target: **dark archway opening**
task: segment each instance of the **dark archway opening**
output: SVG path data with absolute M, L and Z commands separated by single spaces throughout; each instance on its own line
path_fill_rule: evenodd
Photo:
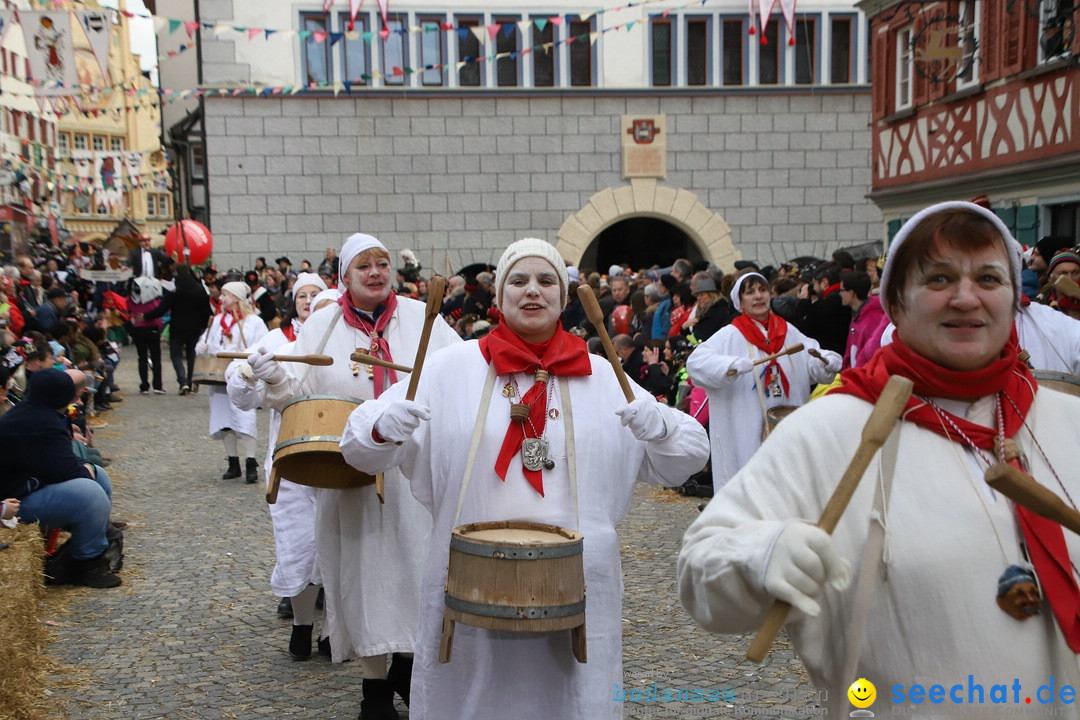
M 656 266 L 663 268 L 671 266 L 677 258 L 686 258 L 695 264 L 703 259 L 702 253 L 686 232 L 665 220 L 647 217 L 636 217 L 617 222 L 600 233 L 589 246 L 583 256 L 579 267 L 594 269 L 605 274 L 611 265 L 628 263 L 634 270 Z

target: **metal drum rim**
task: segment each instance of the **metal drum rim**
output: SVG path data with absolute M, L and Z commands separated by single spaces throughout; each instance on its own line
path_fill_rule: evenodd
M 363 400 L 351 396 L 337 395 L 306 395 L 299 396 L 288 402 L 282 409 L 283 412 L 294 404 L 304 401 L 313 400 L 334 400 L 348 402 L 357 405 L 362 404 Z
M 563 605 L 537 606 L 514 606 L 491 604 L 475 603 L 455 597 L 446 592 L 444 599 L 446 606 L 454 610 L 476 616 L 512 620 L 537 620 L 566 618 L 584 613 L 586 604 L 585 600 Z M 536 615 L 536 611 L 544 611 L 544 615 Z
M 275 445 L 274 454 L 276 455 L 278 451 L 298 444 L 313 442 L 330 442 L 340 444 L 341 436 L 328 436 L 319 435 L 315 436 L 306 436 L 297 438 L 293 438 Z
M 537 521 L 523 520 L 511 520 L 509 521 L 480 521 L 458 525 L 452 529 L 452 537 L 457 536 L 466 537 L 466 531 L 481 530 L 512 529 L 516 528 L 541 530 L 550 532 L 563 538 L 565 542 L 560 544 L 579 542 L 585 537 L 578 531 L 565 527 Z M 471 537 L 470 542 L 483 543 L 491 542 Z M 531 527 L 521 527 L 523 525 Z
M 583 541 L 579 539 L 557 544 L 540 546 L 534 545 L 502 545 L 488 544 L 483 541 L 473 542 L 456 535 L 451 538 L 451 549 L 470 555 L 489 558 L 526 561 L 551 559 L 581 556 L 583 549 Z

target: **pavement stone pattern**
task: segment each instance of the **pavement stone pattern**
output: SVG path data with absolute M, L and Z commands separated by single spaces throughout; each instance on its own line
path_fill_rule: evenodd
M 90 720 L 151 718 L 256 720 L 262 718 L 354 718 L 359 710 L 361 681 L 354 663 L 335 665 L 316 654 L 307 662 L 294 662 L 287 653 L 290 622 L 279 618 L 268 582 L 274 551 L 263 486 L 219 479 L 226 465 L 222 443 L 209 439 L 206 391 L 190 396 L 138 394 L 134 348 L 125 348 L 117 376 L 126 400 L 103 418 L 110 424 L 96 433 L 96 444 L 113 462 L 108 469 L 114 482 L 114 518 L 126 519 L 124 585 L 111 591 L 52 587 L 49 596 L 64 594 L 68 611 L 57 616 L 56 640 L 46 651 L 63 663 L 80 669 L 75 688 L 57 677 L 48 689 L 61 704 L 61 717 Z M 624 580 L 624 686 L 628 690 L 652 688 L 716 689 L 731 702 L 624 702 L 625 718 L 812 717 L 823 714 L 800 661 L 783 638 L 764 667 L 742 659 L 751 637 L 711 635 L 697 627 L 677 602 L 675 563 L 683 531 L 697 514 L 697 500 L 654 487 L 640 486 L 630 516 L 620 525 Z M 260 410 L 260 452 L 265 452 L 267 413 Z M 165 368 L 166 388 L 174 377 L 171 366 Z

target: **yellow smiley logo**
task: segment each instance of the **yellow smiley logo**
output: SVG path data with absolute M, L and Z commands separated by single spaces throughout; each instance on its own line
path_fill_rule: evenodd
M 861 709 L 870 707 L 874 702 L 876 698 L 876 688 L 872 683 L 864 678 L 860 678 L 849 686 L 848 693 L 848 697 L 851 704 L 857 708 Z

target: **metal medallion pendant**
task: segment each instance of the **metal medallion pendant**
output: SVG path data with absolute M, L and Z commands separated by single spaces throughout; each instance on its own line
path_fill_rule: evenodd
M 1024 620 L 1040 613 L 1040 607 L 1042 603 L 1042 596 L 1035 576 L 1032 570 L 1022 565 L 1010 565 L 998 580 L 997 603 L 1005 613 L 1018 620 Z
M 533 471 L 539 471 L 544 468 L 548 461 L 548 442 L 542 438 L 525 438 L 522 443 L 521 450 L 522 461 L 526 470 Z

